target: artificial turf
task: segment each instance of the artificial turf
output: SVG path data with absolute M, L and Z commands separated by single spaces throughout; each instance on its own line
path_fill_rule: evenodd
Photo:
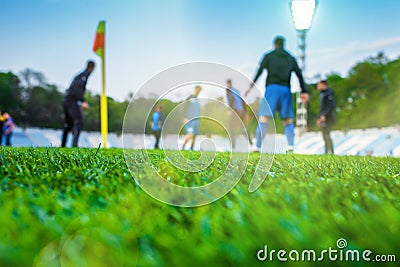
M 191 208 L 174 207 L 157 201 L 144 192 L 134 180 L 126 165 L 123 150 L 113 149 L 8 148 L 0 147 L 0 266 L 266 266 L 275 266 L 281 263 L 276 258 L 271 262 L 259 262 L 255 254 L 266 245 L 271 249 L 299 250 L 308 249 L 323 250 L 331 247 L 337 249 L 336 241 L 342 237 L 349 243 L 345 249 L 370 250 L 375 254 L 395 254 L 400 261 L 400 158 L 378 157 L 276 155 L 268 176 L 260 188 L 254 193 L 248 193 L 248 186 L 253 174 L 257 155 L 251 155 L 244 176 L 233 190 L 218 201 L 201 207 Z M 170 166 L 161 150 L 148 151 L 151 162 L 164 177 L 174 177 L 171 182 L 188 186 L 200 185 L 213 181 L 229 158 L 228 153 L 218 153 L 216 162 L 200 173 L 187 173 Z M 362 262 L 327 261 L 322 262 L 289 262 L 281 264 L 293 266 L 373 266 L 376 262 Z M 138 175 L 149 167 L 138 161 L 137 171 Z M 186 152 L 185 157 L 196 158 L 200 152 Z M 140 150 L 130 152 L 140 154 Z

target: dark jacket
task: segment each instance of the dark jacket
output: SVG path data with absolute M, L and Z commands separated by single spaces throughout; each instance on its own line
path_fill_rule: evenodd
M 291 73 L 294 71 L 297 76 L 298 77 L 301 89 L 301 92 L 307 92 L 306 86 L 301 70 L 298 65 L 294 57 L 282 48 L 278 48 L 266 54 L 261 61 L 257 72 L 253 80 L 254 84 L 262 73 L 265 68 L 268 72 L 266 81 L 266 85 L 272 84 L 276 84 L 290 87 L 290 81 Z
M 322 115 L 326 117 L 326 122 L 329 123 L 334 123 L 335 121 L 335 99 L 333 89 L 332 91 L 329 87 L 327 90 L 323 91 L 320 92 L 320 100 L 319 115 L 319 119 Z
M 86 86 L 88 78 L 90 75 L 89 71 L 85 70 L 76 76 L 73 80 L 70 86 L 67 90 L 65 95 L 64 98 L 65 101 L 74 101 L 72 102 L 81 101 L 85 101 L 84 96 L 84 94 L 86 90 Z

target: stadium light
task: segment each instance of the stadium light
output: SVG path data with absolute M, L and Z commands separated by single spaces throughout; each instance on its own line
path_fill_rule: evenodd
M 295 26 L 296 30 L 308 30 L 311 26 L 312 21 L 316 7 L 316 1 L 314 0 L 293 0 L 291 3 L 291 8 L 293 21 Z
M 305 77 L 306 57 L 306 32 L 310 29 L 315 12 L 317 4 L 317 0 L 291 0 L 290 5 L 291 13 L 294 25 L 298 35 L 298 48 L 299 54 L 298 56 L 303 74 Z M 307 108 L 306 104 L 302 103 L 298 94 L 297 93 L 296 106 L 296 126 L 299 130 L 300 134 L 307 130 Z

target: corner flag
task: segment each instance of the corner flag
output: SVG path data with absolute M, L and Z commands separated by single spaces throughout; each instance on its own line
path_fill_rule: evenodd
M 98 25 L 96 33 L 93 47 L 93 51 L 100 56 L 102 63 L 102 92 L 100 100 L 100 107 L 101 127 L 101 132 L 103 143 L 102 145 L 105 149 L 107 143 L 108 123 L 107 99 L 105 91 L 105 21 L 100 21 Z

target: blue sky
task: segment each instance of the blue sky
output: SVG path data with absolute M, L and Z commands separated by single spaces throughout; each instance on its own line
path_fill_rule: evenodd
M 63 89 L 67 87 L 73 75 L 81 70 L 88 57 L 100 62 L 97 57 L 91 50 L 98 21 L 106 19 L 107 90 L 109 95 L 120 100 L 126 98 L 129 92 L 133 92 L 152 76 L 168 67 L 185 62 L 196 61 L 211 61 L 225 64 L 243 71 L 247 75 L 252 76 L 263 53 L 272 48 L 272 39 L 278 34 L 286 37 L 288 50 L 296 54 L 296 35 L 291 18 L 288 0 L 253 0 L 249 1 L 221 0 L 0 0 L 0 71 L 12 71 L 17 73 L 27 67 L 43 72 L 49 81 L 58 85 Z M 325 75 L 333 71 L 346 75 L 349 70 L 356 62 L 383 50 L 390 58 L 400 57 L 400 30 L 399 26 L 400 0 L 319 0 L 313 24 L 308 34 L 307 63 L 306 76 L 311 77 L 318 73 Z M 100 92 L 100 67 L 89 81 L 88 87 L 95 93 Z M 265 81 L 261 78 L 260 85 Z

